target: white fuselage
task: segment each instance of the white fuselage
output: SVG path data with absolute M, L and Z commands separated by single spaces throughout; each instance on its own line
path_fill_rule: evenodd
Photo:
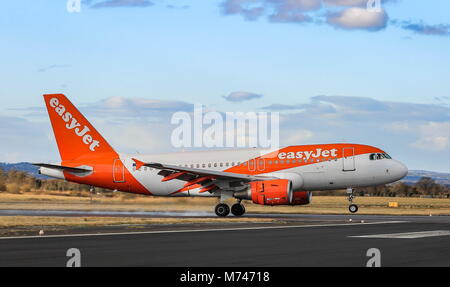
M 275 171 L 270 170 L 276 165 L 273 160 L 270 165 L 267 161 L 264 165 L 248 165 L 244 167 L 249 173 L 292 180 L 295 190 L 315 191 L 322 190 L 331 190 L 372 186 L 395 182 L 405 176 L 407 171 L 406 167 L 396 160 L 384 158 L 379 160 L 371 160 L 368 153 L 347 158 L 340 158 L 316 161 L 307 165 L 301 165 Z M 161 162 L 179 166 L 221 171 L 225 171 L 235 165 L 246 162 L 261 155 L 261 149 L 242 149 L 240 150 L 204 151 L 194 152 L 182 152 L 176 153 L 132 156 L 120 155 L 123 163 L 135 179 L 147 188 L 153 195 L 166 196 L 183 187 L 186 182 L 177 179 L 166 182 L 161 182 L 162 176 L 158 174 L 161 170 L 148 167 L 143 167 L 137 170 L 132 159 L 136 157 L 147 162 Z M 199 193 L 195 189 L 176 194 L 176 196 L 217 196 L 216 194 L 206 193 Z

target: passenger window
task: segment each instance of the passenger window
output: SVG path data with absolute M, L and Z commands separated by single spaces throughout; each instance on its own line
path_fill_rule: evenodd
M 376 154 L 371 154 L 370 156 L 370 160 L 376 160 Z
M 269 159 L 268 164 L 271 165 L 272 163 L 271 159 L 270 161 Z

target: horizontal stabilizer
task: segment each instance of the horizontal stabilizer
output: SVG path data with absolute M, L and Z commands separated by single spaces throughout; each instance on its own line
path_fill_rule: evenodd
M 82 168 L 71 167 L 56 165 L 39 163 L 35 163 L 34 166 L 37 166 L 52 169 L 64 171 L 72 173 L 85 173 L 93 171 L 88 169 Z

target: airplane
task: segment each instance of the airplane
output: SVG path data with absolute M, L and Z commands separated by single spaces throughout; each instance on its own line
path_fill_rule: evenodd
M 246 212 L 241 200 L 250 200 L 256 204 L 273 206 L 278 205 L 306 205 L 312 201 L 312 191 L 347 190 L 350 213 L 358 212 L 358 207 L 354 202 L 354 189 L 392 183 L 405 177 L 408 171 L 407 167 L 382 150 L 372 146 L 346 143 L 290 146 L 267 152 L 259 148 L 212 150 L 146 155 L 129 155 L 117 153 L 64 94 L 45 94 L 44 98 L 61 158 L 61 162 L 51 164 L 37 163 L 40 174 L 55 178 L 86 185 L 118 191 L 153 196 L 182 197 L 215 197 L 220 199 L 215 208 L 216 215 L 222 217 L 228 216 L 230 212 L 235 216 L 242 216 Z M 237 202 L 230 207 L 225 201 L 232 198 Z

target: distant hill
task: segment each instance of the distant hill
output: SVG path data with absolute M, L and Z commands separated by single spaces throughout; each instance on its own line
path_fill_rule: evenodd
M 12 170 L 16 170 L 28 173 L 29 174 L 36 178 L 43 179 L 48 179 L 48 177 L 40 175 L 38 172 L 39 168 L 29 163 L 21 162 L 23 163 L 17 163 L 13 164 L 7 163 L 0 163 L 0 168 L 6 171 Z
M 439 184 L 447 186 L 450 186 L 450 173 L 442 173 L 429 171 L 417 170 L 410 170 L 407 176 L 402 181 L 409 184 L 413 184 L 415 183 L 423 177 L 429 177 L 433 179 Z

